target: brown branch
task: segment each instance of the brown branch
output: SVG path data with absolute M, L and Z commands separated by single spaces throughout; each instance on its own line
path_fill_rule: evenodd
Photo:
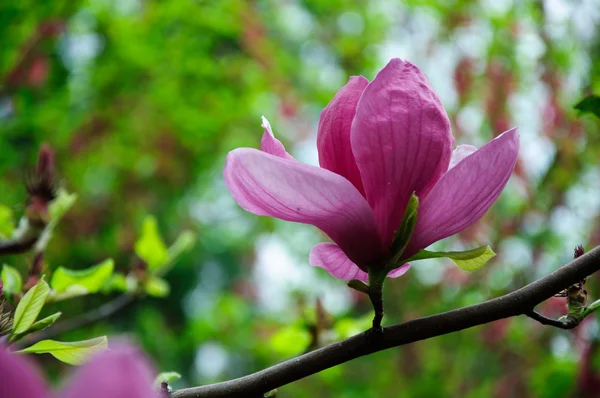
M 250 375 L 221 383 L 179 390 L 172 394 L 172 398 L 207 398 L 262 397 L 266 392 L 348 361 L 383 350 L 481 325 L 501 319 L 524 314 L 530 314 L 535 306 L 586 277 L 600 270 L 600 246 L 552 273 L 522 288 L 503 296 L 478 304 L 435 315 L 413 320 L 397 325 L 385 328 L 382 334 L 365 332 Z
M 27 252 L 32 249 L 38 240 L 39 236 L 29 236 L 23 239 L 13 239 L 4 241 L 0 241 L 0 255 L 7 255 L 22 254 Z

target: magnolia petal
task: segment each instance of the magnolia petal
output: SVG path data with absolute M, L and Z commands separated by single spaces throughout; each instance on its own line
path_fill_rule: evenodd
M 479 220 L 498 197 L 505 186 L 514 168 L 517 158 L 519 146 L 519 137 L 516 128 L 504 133 L 461 161 L 444 175 L 431 191 L 422 201 L 419 210 L 419 218 L 412 236 L 411 242 L 405 256 L 409 256 L 437 241 L 457 233 Z
M 275 137 L 269 122 L 263 115 L 262 118 L 262 122 L 261 126 L 265 129 L 263 136 L 261 140 L 261 147 L 262 151 L 266 152 L 273 155 L 287 159 L 294 159 L 285 149 L 284 145 Z
M 229 153 L 224 172 L 225 182 L 232 196 L 241 207 L 254 214 L 279 218 L 284 220 L 314 225 L 327 234 L 354 262 L 363 263 L 378 260 L 383 252 L 372 211 L 365 199 L 346 178 L 324 169 L 276 157 L 254 149 L 239 148 Z
M 350 280 L 357 279 L 368 283 L 368 274 L 351 261 L 339 247 L 334 243 L 319 243 L 312 248 L 309 258 L 310 264 L 324 269 L 331 275 L 342 280 Z M 392 278 L 396 278 L 405 274 L 410 267 L 410 263 L 406 263 L 388 273 L 387 277 Z
M 393 59 L 388 64 L 367 87 L 363 93 L 359 102 L 351 133 L 352 149 L 362 177 L 367 200 L 373 209 L 382 239 L 386 248 L 390 245 L 395 231 L 400 225 L 407 202 L 414 191 L 418 197 L 424 197 L 448 168 L 454 141 L 450 127 L 450 123 L 442 104 L 426 78 L 415 65 L 398 59 Z
M 37 398 L 48 398 L 50 395 L 45 384 L 35 368 L 31 366 L 23 355 L 10 353 L 3 345 L 0 345 L 0 397 Z
M 394 269 L 388 273 L 387 277 L 391 278 L 395 278 L 399 277 L 403 275 L 409 270 L 411 266 L 410 263 L 405 263 L 399 267 Z
M 95 356 L 85 365 L 78 368 L 70 381 L 60 396 L 66 398 L 145 398 L 157 396 L 153 387 L 154 371 L 147 359 L 137 348 L 129 344 L 122 342 L 112 345 L 110 349 Z
M 476 151 L 478 149 L 474 146 L 470 145 L 458 145 L 454 150 L 451 157 L 449 167 L 448 169 L 452 169 L 456 165 L 465 158 Z
M 321 114 L 318 129 L 317 144 L 320 166 L 347 178 L 364 195 L 363 183 L 352 151 L 350 139 L 352 122 L 356 113 L 356 108 L 361 95 L 369 83 L 367 79 L 361 76 L 352 76 L 346 85 L 342 87 Z
M 309 260 L 310 264 L 324 269 L 331 275 L 342 280 L 350 280 L 357 279 L 368 283 L 368 274 L 362 270 L 346 256 L 339 246 L 334 243 L 319 243 L 313 247 L 310 253 Z

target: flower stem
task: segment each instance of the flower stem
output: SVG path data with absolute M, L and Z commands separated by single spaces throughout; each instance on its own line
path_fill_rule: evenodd
M 379 332 L 383 331 L 381 324 L 384 315 L 383 304 L 383 298 L 381 286 L 379 286 L 379 289 L 370 289 L 369 293 L 369 297 L 373 305 L 374 311 L 375 313 L 372 324 L 373 330 Z
M 384 315 L 383 302 L 383 284 L 387 273 L 383 272 L 373 272 L 369 271 L 369 281 L 368 294 L 373 306 L 375 315 L 374 316 L 372 325 L 373 325 L 372 329 L 377 332 L 382 332 L 383 330 L 381 323 Z

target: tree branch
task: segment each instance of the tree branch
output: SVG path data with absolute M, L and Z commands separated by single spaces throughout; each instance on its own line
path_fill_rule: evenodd
M 172 394 L 172 398 L 207 398 L 262 397 L 266 392 L 356 358 L 383 350 L 458 331 L 505 318 L 530 313 L 535 306 L 600 269 L 600 246 L 550 274 L 509 294 L 478 304 L 435 315 L 413 320 L 393 326 L 385 328 L 383 333 L 373 333 L 365 332 L 247 376 L 232 380 L 215 384 L 178 390 Z

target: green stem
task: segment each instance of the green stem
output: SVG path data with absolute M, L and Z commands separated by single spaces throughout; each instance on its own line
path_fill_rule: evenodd
M 372 325 L 373 330 L 379 332 L 383 331 L 381 324 L 384 315 L 383 300 L 383 285 L 387 272 L 373 272 L 369 269 L 369 283 L 368 294 L 373 306 L 375 315 L 374 316 Z

